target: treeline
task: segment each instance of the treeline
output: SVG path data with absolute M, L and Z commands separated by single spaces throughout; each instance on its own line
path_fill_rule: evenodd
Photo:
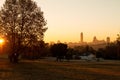
M 94 54 L 96 57 L 97 58 L 109 59 L 116 60 L 120 60 L 120 43 L 116 41 L 117 42 L 106 44 L 108 45 L 104 48 L 100 48 L 97 50 L 93 49 L 92 47 L 88 45 L 84 46 L 77 46 L 73 48 L 69 48 L 67 44 L 61 43 L 57 43 L 52 45 L 48 45 L 50 44 L 43 42 L 45 41 L 40 41 L 38 45 L 30 47 L 24 47 L 24 50 L 20 53 L 22 53 L 21 56 L 22 58 L 31 59 L 39 59 L 45 57 L 56 57 L 56 58 L 58 61 L 64 58 L 65 59 L 69 60 L 74 58 L 75 59 L 79 59 L 79 56 L 85 54 L 83 53 L 87 53 Z
M 45 41 L 38 41 L 36 45 L 31 46 L 29 45 L 30 46 L 27 45 L 19 46 L 20 51 L 19 52 L 20 55 L 18 56 L 21 57 L 23 59 L 38 59 L 46 57 L 56 57 L 57 61 L 61 61 L 61 59 L 68 59 L 66 60 L 75 59 L 81 59 L 78 57 L 86 53 L 88 54 L 92 54 L 96 56 L 96 58 L 110 59 L 115 60 L 120 60 L 120 40 L 118 39 L 114 42 L 106 44 L 108 45 L 104 48 L 100 48 L 97 50 L 93 49 L 92 47 L 88 45 L 84 46 L 76 46 L 73 48 L 68 47 L 68 45 L 63 43 L 58 43 L 50 45 L 49 44 L 44 42 Z M 4 53 L 8 53 L 9 54 L 11 48 L 10 48 L 8 43 L 5 43 L 7 44 L 3 46 L 3 49 Z M 18 50 L 17 47 L 16 45 L 16 50 Z

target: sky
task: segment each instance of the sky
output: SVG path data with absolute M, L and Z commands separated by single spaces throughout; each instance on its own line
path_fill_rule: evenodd
M 116 40 L 117 34 L 120 33 L 120 0 L 34 0 L 44 13 L 44 16 L 47 21 L 47 23 L 46 27 L 48 27 L 48 29 L 45 33 L 45 34 L 44 38 L 45 42 L 57 42 L 58 40 L 62 42 L 79 42 L 80 40 L 80 33 L 83 32 L 84 36 L 84 41 L 89 42 L 91 42 L 92 41 L 94 36 L 96 36 L 98 40 L 106 40 L 106 37 L 110 37 L 111 41 L 112 41 Z M 1 7 L 5 0 L 0 0 L 0 5 Z

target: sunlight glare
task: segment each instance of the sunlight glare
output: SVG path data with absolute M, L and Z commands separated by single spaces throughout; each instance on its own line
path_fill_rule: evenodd
M 0 44 L 3 44 L 4 43 L 4 39 L 1 38 L 0 40 Z

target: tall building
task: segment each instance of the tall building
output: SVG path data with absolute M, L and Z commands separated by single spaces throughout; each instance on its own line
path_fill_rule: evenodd
M 81 32 L 80 37 L 81 43 L 83 43 L 83 32 Z
M 107 37 L 106 40 L 107 43 L 110 43 L 110 37 Z
M 97 42 L 98 41 L 95 35 L 93 38 L 93 42 Z

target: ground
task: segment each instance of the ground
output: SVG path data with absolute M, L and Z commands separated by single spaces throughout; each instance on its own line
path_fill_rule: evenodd
M 66 61 L 61 62 L 57 62 L 54 60 L 44 59 L 31 61 L 29 60 L 21 60 L 20 63 L 16 64 L 14 64 L 10 63 L 7 59 L 0 59 L 0 80 L 120 80 L 120 61 L 114 61 L 106 60 L 98 62 L 96 61 L 83 61 L 81 60 L 77 61 L 73 60 L 68 62 Z

